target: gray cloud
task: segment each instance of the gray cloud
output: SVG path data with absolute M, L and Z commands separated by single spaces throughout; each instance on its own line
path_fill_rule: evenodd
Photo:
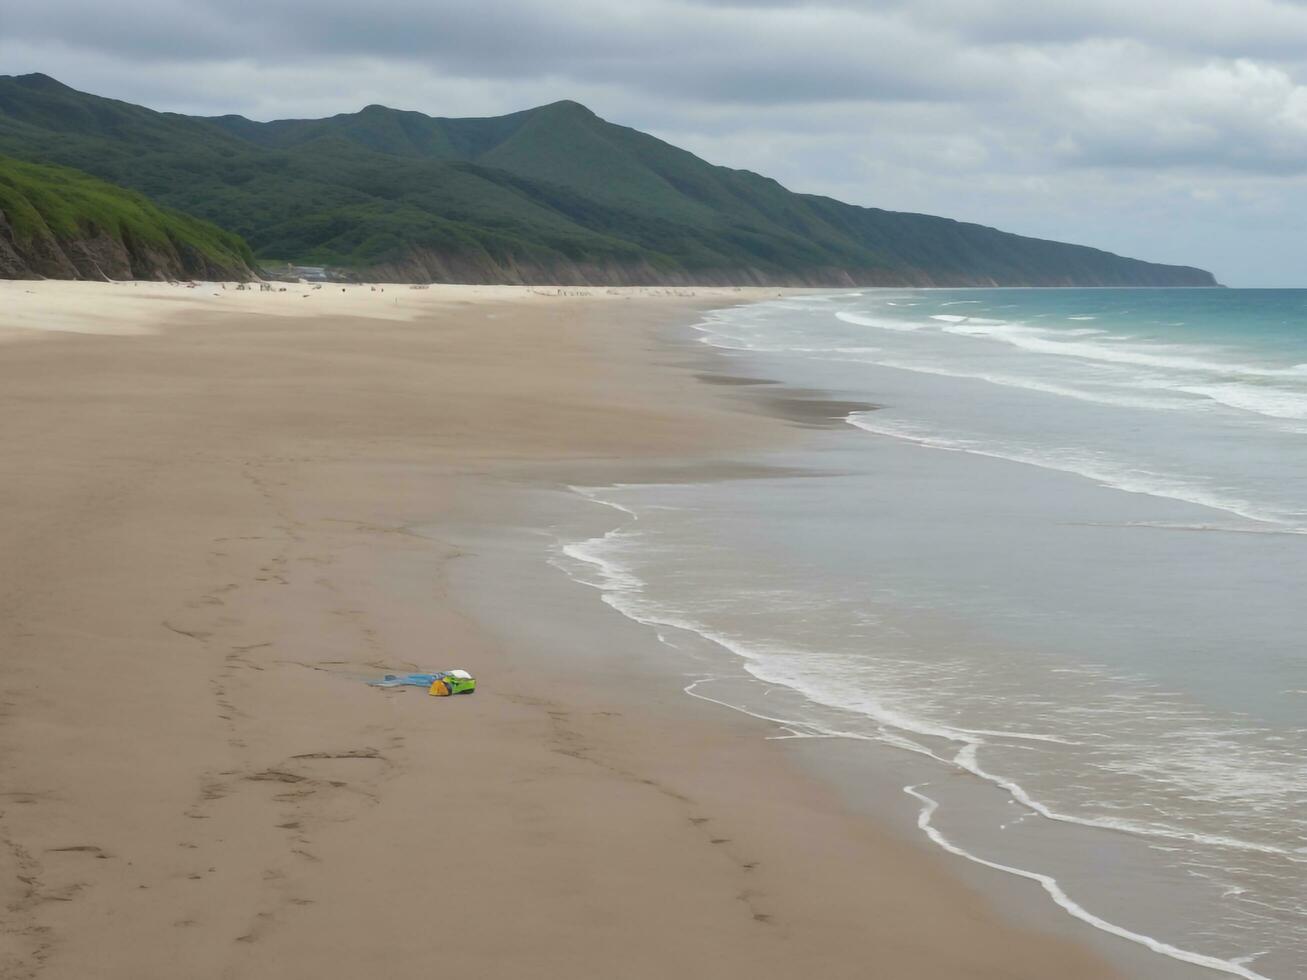
M 585 102 L 610 119 L 653 131 L 717 162 L 769 173 L 796 189 L 833 194 L 859 203 L 940 212 L 1030 233 L 1083 241 L 1152 258 L 1206 264 L 1231 281 L 1295 281 L 1302 276 L 1285 246 L 1285 217 L 1307 205 L 1307 5 L 1297 0 L 898 0 L 810 3 L 795 0 L 478 0 L 373 0 L 371 4 L 325 0 L 311 7 L 285 0 L 120 0 L 109 17 L 98 0 L 49 0 L 10 7 L 0 25 L 0 72 L 44 71 L 78 87 L 164 109 L 208 113 L 239 111 L 257 118 L 327 115 L 376 102 L 443 115 L 492 114 L 568 97 Z

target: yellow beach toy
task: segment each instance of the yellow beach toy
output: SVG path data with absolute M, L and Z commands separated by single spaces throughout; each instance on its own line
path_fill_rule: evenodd
M 449 696 L 459 694 L 469 694 L 475 691 L 476 681 L 467 671 L 459 669 L 442 673 L 435 678 L 428 689 L 429 696 Z

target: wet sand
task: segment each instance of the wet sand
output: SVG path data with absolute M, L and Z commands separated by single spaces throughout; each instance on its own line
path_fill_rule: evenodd
M 596 290 L 589 297 L 489 288 L 263 294 L 63 283 L 0 283 L 0 505 L 0 697 L 0 978 L 466 976 L 593 977 L 1109 977 L 1112 971 L 1079 945 L 1011 924 L 939 856 L 862 815 L 767 738 L 769 725 L 690 700 L 656 665 L 652 638 L 581 591 L 539 577 L 513 554 L 539 540 L 567 483 L 673 467 L 727 465 L 732 454 L 794 438 L 798 429 L 668 359 L 655 331 L 751 294 Z M 449 700 L 366 686 L 380 672 L 457 666 L 477 674 L 478 694 Z M 525 618 L 522 610 L 559 588 L 550 616 Z M 799 423 L 827 417 L 804 404 Z

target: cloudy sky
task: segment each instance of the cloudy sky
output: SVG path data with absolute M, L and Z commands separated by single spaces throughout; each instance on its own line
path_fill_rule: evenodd
M 606 118 L 651 132 L 713 161 L 770 175 L 796 190 L 828 194 L 853 203 L 942 214 L 1043 237 L 1076 241 L 1143 258 L 1204 266 L 1230 285 L 1307 285 L 1302 233 L 1307 204 L 1307 0 L 508 0 L 299 0 L 76 0 L 9 3 L 0 15 L 0 73 L 44 72 L 78 88 L 163 109 L 206 114 L 238 112 L 257 119 L 330 115 L 375 102 L 447 116 L 496 114 L 569 97 L 585 103 Z

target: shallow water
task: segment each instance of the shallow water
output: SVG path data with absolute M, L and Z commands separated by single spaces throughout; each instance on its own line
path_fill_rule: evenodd
M 561 542 L 555 562 L 628 615 L 665 633 L 712 640 L 725 676 L 742 668 L 752 684 L 705 681 L 691 692 L 785 721 L 794 736 L 877 740 L 913 754 L 930 767 L 911 793 L 924 834 L 946 850 L 1033 880 L 1069 914 L 1164 956 L 1242 976 L 1307 977 L 1307 571 L 1307 292 L 1220 290 L 935 290 L 850 293 L 741 307 L 712 315 L 699 327 L 705 344 L 736 352 L 740 370 L 882 406 L 851 413 L 844 428 L 814 432 L 801 448 L 768 458 L 810 475 L 582 489 L 585 496 L 614 508 L 615 530 L 598 538 Z

